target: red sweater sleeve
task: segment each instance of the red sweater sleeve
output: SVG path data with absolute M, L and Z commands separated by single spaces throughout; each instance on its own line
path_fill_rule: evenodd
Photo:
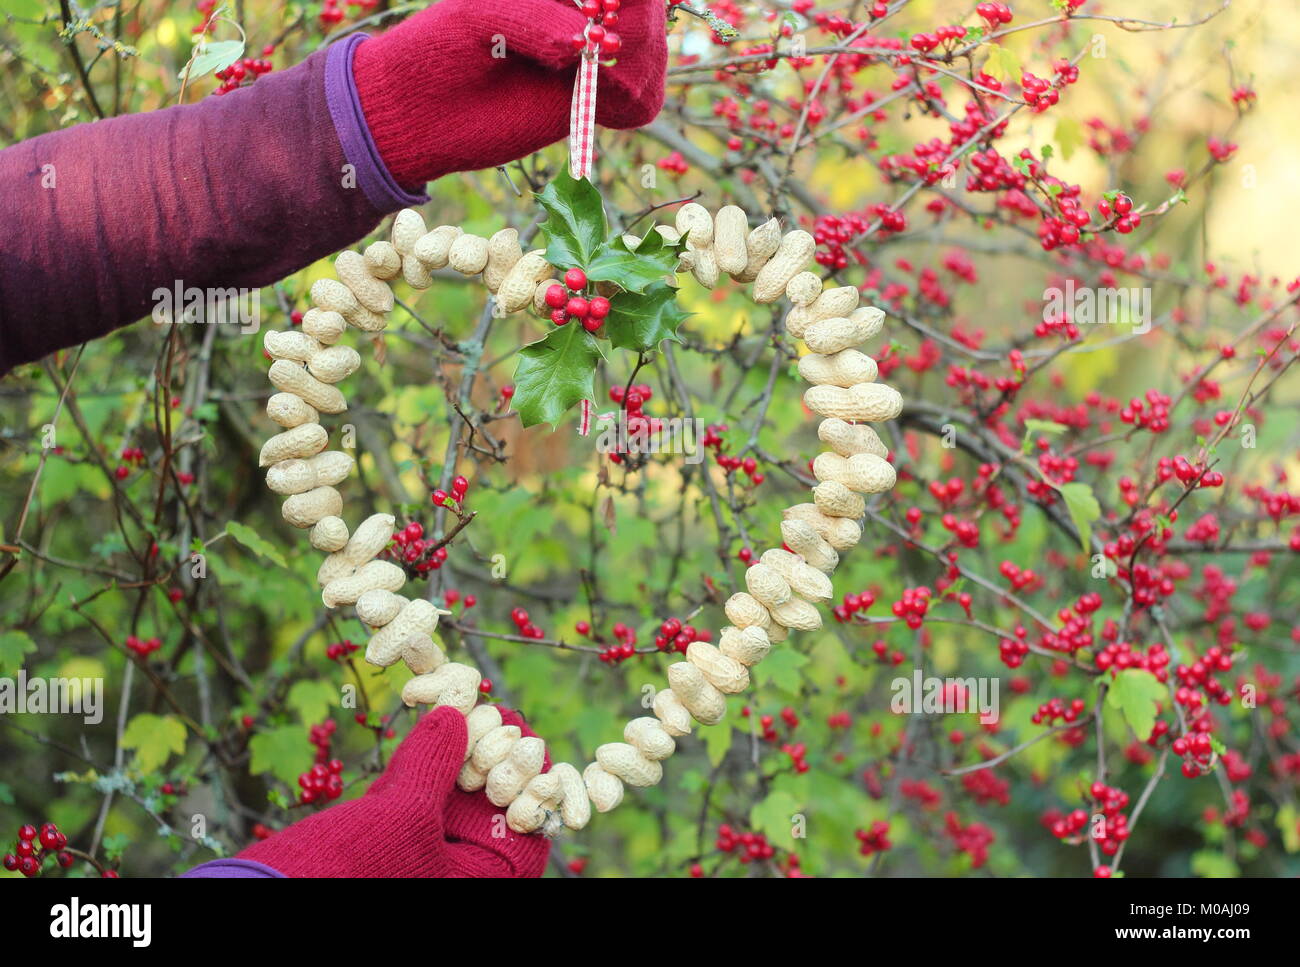
M 383 214 L 425 199 L 399 190 L 383 170 L 375 171 L 352 83 L 350 42 L 341 42 L 286 71 L 266 75 L 247 88 L 192 104 L 89 123 L 37 137 L 0 151 L 0 200 L 4 229 L 0 237 L 0 375 L 21 363 L 101 335 L 150 313 L 156 288 L 256 287 L 271 283 L 371 232 Z

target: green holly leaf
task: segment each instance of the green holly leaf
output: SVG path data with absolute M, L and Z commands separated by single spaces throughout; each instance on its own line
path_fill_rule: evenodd
M 300 774 L 311 768 L 313 761 L 313 752 L 305 730 L 301 725 L 275 727 L 259 732 L 250 739 L 249 746 L 251 754 L 250 771 L 255 774 L 271 773 L 287 785 L 293 786 Z
M 622 236 L 601 244 L 586 266 L 587 277 L 593 281 L 610 281 L 630 292 L 641 293 L 674 272 L 679 259 L 678 246 L 667 243 L 660 233 L 651 229 L 634 250 L 630 249 Z
M 123 748 L 135 750 L 135 765 L 143 773 L 154 772 L 164 765 L 173 753 L 179 754 L 184 752 L 186 740 L 185 725 L 175 716 L 160 716 L 142 712 L 131 719 L 122 735 L 121 744 Z
M 21 667 L 26 655 L 36 650 L 36 645 L 27 633 L 19 630 L 11 630 L 0 635 L 0 676 L 10 677 L 15 675 Z
M 549 216 L 541 227 L 549 241 L 546 256 L 549 263 L 563 271 L 573 267 L 587 267 L 592 263 L 597 251 L 605 242 L 607 231 L 602 199 L 597 188 L 587 179 L 574 179 L 565 169 L 537 195 L 537 201 Z
M 1121 712 L 1140 742 L 1150 737 L 1156 719 L 1158 703 L 1166 696 L 1166 689 L 1152 673 L 1143 669 L 1130 668 L 1120 671 L 1111 683 L 1106 698 L 1106 705 Z
M 662 281 L 650 287 L 644 294 L 629 292 L 617 295 L 611 301 L 610 312 L 604 324 L 613 347 L 644 351 L 655 351 L 663 340 L 681 341 L 676 330 L 689 315 L 677 305 L 675 289 Z
M 594 376 L 596 365 L 603 355 L 594 337 L 575 321 L 553 329 L 546 337 L 523 348 L 514 375 L 515 393 L 513 404 L 520 415 L 524 428 L 545 422 L 556 426 L 563 413 L 583 399 L 595 399 Z
M 1062 485 L 1059 489 L 1078 532 L 1083 551 L 1087 554 L 1091 548 L 1091 525 L 1101 517 L 1101 508 L 1090 486 L 1081 482 L 1071 482 Z
M 289 567 L 284 558 L 276 548 L 251 527 L 232 520 L 226 526 L 225 530 L 227 535 L 235 541 L 260 556 L 283 568 Z

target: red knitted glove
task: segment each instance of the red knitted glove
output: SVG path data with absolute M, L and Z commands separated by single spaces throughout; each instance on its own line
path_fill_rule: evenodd
M 579 55 L 570 40 L 588 24 L 572 0 L 443 0 L 397 26 L 362 43 L 356 50 L 353 71 L 365 119 L 384 162 L 397 183 L 410 190 L 450 172 L 482 169 L 514 161 L 567 136 L 571 98 Z M 609 128 L 635 128 L 653 121 L 663 104 L 667 55 L 665 0 L 623 0 L 615 28 L 623 42 L 614 67 L 600 69 L 597 94 L 597 123 Z
M 545 869 L 550 841 L 540 834 L 520 835 L 506 827 L 503 809 L 493 806 L 483 792 L 467 793 L 455 787 L 468 740 L 464 716 L 452 708 L 441 707 L 424 716 L 397 749 L 387 770 L 361 798 L 336 805 L 299 821 L 238 854 L 239 858 L 262 863 L 292 877 L 539 877 Z M 519 725 L 526 736 L 534 735 L 516 712 L 502 710 L 503 724 Z

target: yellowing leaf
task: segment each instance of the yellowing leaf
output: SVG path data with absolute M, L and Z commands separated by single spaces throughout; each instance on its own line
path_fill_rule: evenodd
M 143 773 L 154 772 L 163 766 L 173 753 L 178 754 L 183 753 L 186 741 L 186 730 L 184 724 L 174 716 L 160 716 L 142 712 L 132 718 L 125 729 L 121 741 L 123 748 L 135 750 L 135 766 Z
M 1082 128 L 1078 121 L 1067 117 L 1060 117 L 1057 123 L 1053 140 L 1060 149 L 1062 158 L 1068 161 L 1079 146 L 1085 142 Z
M 1018 78 L 1021 72 L 1020 62 L 1016 54 L 1003 45 L 994 45 L 989 48 L 989 53 L 983 68 L 984 72 L 1000 81 L 1004 81 L 1010 78 Z

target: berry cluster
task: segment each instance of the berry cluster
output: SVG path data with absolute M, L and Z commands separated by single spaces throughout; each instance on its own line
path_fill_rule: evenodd
M 1104 820 L 1102 824 L 1094 828 L 1091 835 L 1097 840 L 1098 847 L 1105 856 L 1114 856 L 1129 835 L 1127 816 L 1122 811 L 1129 803 L 1129 796 L 1119 788 L 1108 786 L 1101 782 L 1093 782 L 1089 790 L 1093 801 L 1097 803 Z
M 796 774 L 805 774 L 810 768 L 806 758 L 807 751 L 806 746 L 802 741 L 797 743 L 786 743 L 781 746 L 781 751 L 790 757 L 792 767 Z
M 339 7 L 338 0 L 324 0 L 318 20 L 322 28 L 327 31 L 331 27 L 343 21 L 345 17 L 344 11 Z M 379 0 L 346 0 L 347 5 L 359 7 L 362 11 L 375 9 L 378 5 Z
M 828 214 L 819 216 L 815 220 L 812 233 L 818 247 L 815 258 L 819 264 L 833 270 L 841 270 L 848 267 L 850 253 L 858 263 L 865 263 L 865 258 L 856 249 L 846 250 L 845 246 L 850 245 L 868 230 L 870 223 L 865 213 L 847 213 L 843 215 Z
M 349 656 L 359 650 L 360 646 L 348 639 L 332 643 L 327 646 L 325 654 L 328 659 L 332 661 L 341 662 Z
M 751 457 L 742 458 L 724 452 L 726 442 L 721 435 L 729 430 L 729 424 L 708 424 L 701 442 L 702 447 L 714 449 L 715 453 L 715 462 L 728 476 L 738 470 L 747 475 L 752 486 L 761 485 L 766 478 L 764 473 L 759 471 L 757 461 Z
M 1052 725 L 1059 719 L 1066 723 L 1074 723 L 1086 709 L 1086 702 L 1082 699 L 1075 698 L 1068 705 L 1061 698 L 1052 698 L 1048 702 L 1041 704 L 1030 720 L 1035 724 L 1043 724 Z
M 3 865 L 6 870 L 21 872 L 24 877 L 32 878 L 39 874 L 46 859 L 54 856 L 59 866 L 63 868 L 71 867 L 74 857 L 65 850 L 68 838 L 52 823 L 44 823 L 38 831 L 34 825 L 27 824 L 20 827 L 13 852 L 4 854 Z
M 462 596 L 461 592 L 456 589 L 447 589 L 444 593 L 444 603 L 449 610 L 459 603 L 463 603 L 463 607 L 467 610 L 476 606 L 477 602 L 476 596 L 472 594 L 466 594 Z
M 250 85 L 260 76 L 271 72 L 274 68 L 272 62 L 268 58 L 274 51 L 274 47 L 268 44 L 263 50 L 264 58 L 241 58 L 226 68 L 215 73 L 215 77 L 222 82 L 212 93 L 218 96 L 226 94 L 243 86 L 246 79 Z
M 1031 569 L 1027 568 L 1023 569 L 1010 560 L 1003 560 L 999 566 L 999 572 L 1006 580 L 1010 582 L 1014 590 L 1021 591 L 1027 588 L 1034 589 L 1041 586 L 1041 578 Z
M 1144 653 L 1136 649 L 1128 642 L 1111 642 L 1096 653 L 1094 660 L 1096 667 L 1103 671 L 1109 670 L 1113 677 L 1118 671 L 1130 668 L 1136 668 L 1150 671 L 1159 681 L 1164 682 L 1168 680 L 1167 666 L 1171 658 L 1162 643 L 1151 644 Z
M 336 800 L 343 794 L 343 784 L 341 774 L 343 766 L 342 760 L 334 759 L 326 763 L 317 763 L 308 771 L 298 776 L 300 790 L 299 803 L 306 804 Z
M 706 629 L 698 629 L 692 625 L 684 624 L 677 618 L 672 617 L 662 622 L 654 640 L 657 649 L 662 652 L 676 651 L 684 655 L 690 644 L 695 641 L 708 642 L 712 641 L 712 633 Z
M 1136 398 L 1131 399 L 1126 407 L 1122 408 L 1119 415 L 1122 422 L 1148 430 L 1153 433 L 1164 433 L 1170 428 L 1169 409 L 1172 401 L 1170 397 L 1154 389 L 1149 389 L 1145 395 L 1145 400 Z
M 990 30 L 995 30 L 999 25 L 1011 23 L 1013 14 L 1006 4 L 998 2 L 980 2 L 975 8 L 977 15 L 986 21 Z
M 1195 661 L 1190 665 L 1180 664 L 1174 671 L 1179 684 L 1175 691 L 1175 702 L 1192 711 L 1198 710 L 1211 699 L 1221 705 L 1228 705 L 1232 699 L 1232 691 L 1214 676 L 1216 672 L 1227 672 L 1232 668 L 1233 659 L 1231 651 L 1216 644 L 1207 650 L 1204 657 Z M 1205 730 L 1209 728 L 1208 719 L 1200 719 L 1197 724 L 1197 728 L 1203 721 Z
M 686 174 L 689 170 L 689 165 L 682 154 L 676 150 L 656 162 L 656 166 L 661 170 L 675 176 L 680 176 Z
M 936 28 L 933 33 L 916 33 L 910 39 L 909 44 L 915 50 L 922 53 L 929 53 L 939 47 L 943 47 L 945 52 L 951 50 L 955 42 L 965 38 L 967 31 L 965 27 L 958 25 L 943 25 Z
M 876 639 L 871 646 L 873 652 L 881 662 L 887 662 L 895 666 L 903 664 L 906 659 L 905 653 L 897 649 L 889 653 L 888 643 L 883 639 Z
M 330 758 L 332 739 L 337 729 L 337 725 L 334 720 L 329 719 L 322 723 L 310 727 L 309 734 L 309 740 L 315 748 L 314 759 L 318 764 L 327 762 Z
M 776 718 L 770 714 L 763 714 L 759 719 L 759 725 L 762 731 L 761 737 L 765 742 L 774 743 L 779 742 L 779 735 L 776 729 Z M 786 706 L 780 711 L 780 716 L 787 729 L 792 730 L 798 726 L 799 722 L 797 714 L 793 708 Z M 788 744 L 782 746 L 782 751 L 792 755 L 792 759 L 802 760 L 806 754 L 806 748 L 800 742 L 797 747 Z M 749 718 L 754 714 L 749 706 L 743 706 L 741 713 L 742 717 Z M 807 769 L 806 764 L 802 770 L 796 766 L 797 771 L 803 772 Z M 798 749 L 798 756 L 793 755 L 791 750 Z
M 892 848 L 892 844 L 887 835 L 890 828 L 889 822 L 882 820 L 875 820 L 868 829 L 856 829 L 854 835 L 860 842 L 859 853 L 864 856 L 870 856 L 876 853 L 885 852 Z
M 114 471 L 115 478 L 122 481 L 128 477 L 133 466 L 138 468 L 146 463 L 146 455 L 143 449 L 139 447 L 124 447 L 120 454 L 121 463 Z
M 770 859 L 775 856 L 775 849 L 762 833 L 748 832 L 736 833 L 729 824 L 719 825 L 715 846 L 720 852 L 734 854 L 740 863 L 745 864 L 752 862 Z
M 977 821 L 973 821 L 968 825 L 963 827 L 955 812 L 948 811 L 945 816 L 945 824 L 944 829 L 958 851 L 966 853 L 970 856 L 972 869 L 980 869 L 987 862 L 989 846 L 996 840 L 994 832 L 987 826 Z
M 1187 488 L 1195 482 L 1196 487 L 1207 488 L 1221 487 L 1225 481 L 1223 475 L 1216 471 L 1207 470 L 1203 464 L 1194 464 L 1180 454 L 1172 458 L 1162 456 L 1158 461 L 1156 477 L 1158 482 L 1163 483 L 1174 477 Z
M 144 658 L 162 647 L 161 639 L 157 637 L 153 637 L 143 640 L 134 635 L 129 635 L 126 640 L 126 647 L 139 657 Z
M 928 610 L 932 593 L 930 588 L 926 586 L 921 586 L 916 588 L 908 588 L 904 589 L 902 596 L 891 604 L 891 610 L 894 615 L 904 620 L 909 629 L 915 630 L 921 627 Z
M 618 23 L 621 0 L 583 0 L 580 7 L 580 12 L 591 21 L 585 31 L 573 35 L 572 43 L 575 50 L 592 54 L 599 53 L 606 56 L 612 56 L 618 53 L 622 45 L 621 37 L 611 29 Z
M 1098 202 L 1097 208 L 1099 213 L 1106 221 L 1107 226 L 1122 234 L 1128 234 L 1141 225 L 1141 215 L 1133 211 L 1133 202 L 1128 195 L 1118 192 L 1109 193 Z
M 842 603 L 831 610 L 836 622 L 845 623 L 852 619 L 853 615 L 858 612 L 864 612 L 870 609 L 875 603 L 875 595 L 869 590 L 865 590 L 859 593 L 847 593 L 843 596 Z
M 1197 732 L 1178 738 L 1172 742 L 1171 748 L 1174 753 L 1182 758 L 1181 773 L 1188 778 L 1196 778 L 1213 770 L 1215 752 L 1211 736 L 1206 732 Z
M 599 660 L 607 664 L 617 664 L 630 658 L 636 654 L 636 631 L 619 621 L 611 629 L 616 642 L 608 647 L 599 654 Z
M 658 418 L 647 417 L 644 412 L 644 406 L 654 395 L 651 387 L 647 384 L 636 384 L 630 387 L 616 385 L 611 387 L 608 394 L 610 400 L 620 406 L 624 413 L 625 428 L 629 441 L 636 441 L 637 454 L 626 455 L 617 451 L 609 453 L 609 460 L 617 465 L 627 460 L 631 469 L 641 465 L 645 458 L 644 450 L 649 448 L 641 446 L 640 440 L 660 431 L 663 422 Z M 635 461 L 638 456 L 642 458 L 640 462 Z M 592 300 L 593 305 L 597 302 L 602 300 Z
M 423 525 L 417 521 L 411 521 L 393 535 L 391 544 L 383 552 L 384 557 L 414 570 L 418 576 L 440 568 L 447 557 L 447 550 L 445 546 L 435 547 L 436 541 L 427 541 L 423 538 L 424 532 Z M 437 498 L 441 495 L 443 502 L 447 499 L 445 493 L 439 490 L 434 492 L 435 504 L 440 503 Z
M 1044 823 L 1055 837 L 1062 840 L 1072 840 L 1080 843 L 1079 835 L 1088 824 L 1088 813 L 1082 808 L 1074 810 L 1066 815 L 1062 815 L 1056 810 L 1051 810 L 1043 818 Z
M 528 612 L 523 607 L 514 607 L 511 612 L 511 618 L 521 636 L 539 640 L 545 638 L 545 634 L 539 627 L 532 623 Z
M 557 283 L 550 286 L 545 293 L 545 303 L 551 310 L 550 319 L 557 326 L 562 326 L 576 318 L 588 332 L 595 332 L 601 328 L 610 311 L 611 305 L 608 299 L 599 295 L 588 298 L 586 294 L 588 281 L 584 270 L 574 267 L 565 272 L 563 284 Z

